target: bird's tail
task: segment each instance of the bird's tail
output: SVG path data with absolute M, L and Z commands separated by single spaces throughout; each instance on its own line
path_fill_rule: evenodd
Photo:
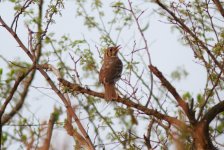
M 114 84 L 104 84 L 105 92 L 105 96 L 104 96 L 106 100 L 118 99 L 116 98 L 118 98 L 118 94 L 116 93 L 116 89 Z

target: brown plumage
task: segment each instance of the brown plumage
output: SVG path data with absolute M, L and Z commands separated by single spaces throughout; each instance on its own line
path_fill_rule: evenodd
M 110 47 L 106 49 L 104 55 L 103 64 L 100 71 L 99 76 L 99 81 L 104 85 L 105 93 L 105 99 L 108 100 L 117 99 L 118 97 L 118 93 L 117 95 L 115 86 L 116 82 L 120 79 L 123 67 L 122 61 L 121 61 L 117 55 L 119 50 L 119 46 L 115 46 L 117 47 Z

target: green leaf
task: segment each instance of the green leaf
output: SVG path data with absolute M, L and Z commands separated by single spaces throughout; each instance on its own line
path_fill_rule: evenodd
M 5 143 L 8 139 L 8 134 L 7 133 L 3 133 L 1 136 L 3 137 L 1 137 L 2 139 L 2 143 L 1 144 Z
M 192 97 L 190 93 L 189 92 L 185 92 L 187 93 L 184 93 L 182 97 L 183 97 L 184 100 L 190 100 Z
M 1 67 L 0 70 L 0 79 L 1 81 L 1 77 L 3 73 L 3 69 Z
M 14 8 L 15 11 L 20 11 L 22 7 L 21 5 L 15 5 Z
M 223 122 L 219 124 L 216 129 L 219 133 L 223 133 L 224 129 L 224 123 Z
M 183 67 L 177 67 L 176 70 L 175 70 L 171 73 L 171 77 L 175 80 L 179 81 L 183 78 L 187 77 L 188 73 Z
M 200 94 L 198 94 L 197 97 L 197 101 L 200 106 L 204 103 L 204 99 L 202 95 Z
M 113 6 L 114 7 L 119 7 L 124 6 L 124 3 L 123 3 L 119 1 L 119 2 L 114 3 Z
M 26 141 L 27 139 L 27 137 L 24 133 L 21 137 L 22 142 L 23 141 Z
M 49 38 L 48 35 L 45 39 L 45 43 L 48 44 L 51 42 L 50 36 Z
M 146 31 L 149 27 L 149 23 L 147 23 L 145 27 L 141 29 L 142 32 Z

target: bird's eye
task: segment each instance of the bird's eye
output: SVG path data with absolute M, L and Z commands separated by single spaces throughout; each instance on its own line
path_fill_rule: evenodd
M 110 48 L 110 52 L 112 52 L 112 48 Z

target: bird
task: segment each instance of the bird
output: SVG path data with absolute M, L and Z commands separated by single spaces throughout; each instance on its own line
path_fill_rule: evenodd
M 115 46 L 106 48 L 104 54 L 103 63 L 99 73 L 99 82 L 103 84 L 104 86 L 105 91 L 104 98 L 107 100 L 117 99 L 118 98 L 118 94 L 116 92 L 115 83 L 121 78 L 121 74 L 123 69 L 123 64 L 121 60 L 120 60 L 118 56 L 118 52 L 120 49 L 120 44 L 119 46 Z

